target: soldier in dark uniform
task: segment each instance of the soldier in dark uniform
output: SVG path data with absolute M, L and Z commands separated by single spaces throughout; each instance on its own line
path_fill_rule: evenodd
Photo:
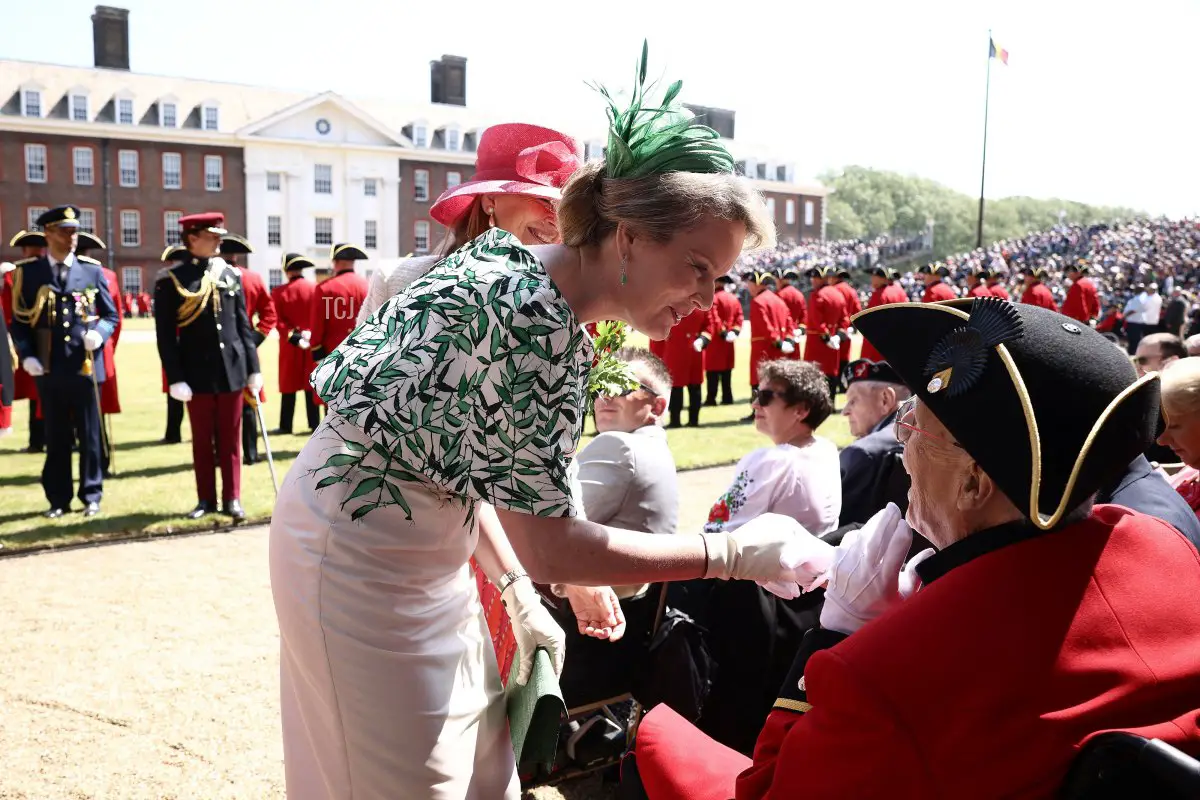
M 892 501 L 903 511 L 907 509 L 910 481 L 901 463 L 903 447 L 895 436 L 893 423 L 900 403 L 911 394 L 887 363 L 860 359 L 849 364 L 843 377 L 847 387 L 846 405 L 841 414 L 849 418 L 851 432 L 857 439 L 839 453 L 842 483 L 842 502 L 840 526 L 856 523 L 863 524 Z
M 162 374 L 162 391 L 167 397 L 167 419 L 164 437 L 160 440 L 160 444 L 176 444 L 182 442 L 182 424 L 185 414 L 185 407 L 182 402 L 169 395 L 165 369 Z M 189 259 L 190 255 L 185 247 L 181 245 L 172 245 L 165 248 L 160 258 L 161 262 L 171 264 Z
M 46 230 L 48 255 L 18 265 L 13 277 L 13 340 L 25 370 L 36 379 L 46 430 L 46 459 L 41 482 L 50 506 L 45 517 L 60 518 L 70 507 L 73 484 L 71 446 L 78 439 L 80 454 L 80 484 L 78 496 L 83 503 L 85 517 L 99 513 L 103 489 L 101 424 L 97 385 L 105 380 L 104 345 L 115 329 L 119 318 L 99 261 L 75 254 L 79 224 L 79 208 L 70 205 L 55 207 L 41 215 L 36 222 Z
M 44 421 L 42 417 L 34 378 L 26 373 L 18 360 L 13 366 L 14 370 L 12 385 L 14 401 L 27 399 L 29 408 L 29 439 L 25 453 L 42 453 L 45 447 Z M 42 232 L 21 230 L 11 238 L 8 246 L 21 249 L 21 257 L 16 264 L 32 261 L 44 255 L 47 245 L 46 237 Z M 7 263 L 0 265 L 0 271 L 3 275 L 3 287 L 0 291 L 0 300 L 7 325 L 11 329 L 13 320 L 12 311 L 12 284 L 14 264 Z
M 171 396 L 187 404 L 192 433 L 192 449 L 199 503 L 187 517 L 195 519 L 216 511 L 216 490 L 213 439 L 222 477 L 223 512 L 238 520 L 246 517 L 240 502 L 240 442 L 244 388 L 257 393 L 263 386 L 254 336 L 247 312 L 240 273 L 217 256 L 223 234 L 224 214 L 214 212 L 184 216 L 180 223 L 189 259 L 159 272 L 155 287 L 155 310 L 157 342 Z

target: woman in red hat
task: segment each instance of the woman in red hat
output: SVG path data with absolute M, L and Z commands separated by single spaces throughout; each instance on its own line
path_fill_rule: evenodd
M 582 324 L 615 318 L 660 339 L 693 310 L 711 306 L 715 278 L 729 270 L 746 246 L 770 245 L 775 233 L 761 198 L 735 171 L 733 159 L 713 131 L 673 104 L 680 87 L 675 83 L 662 101 L 647 102 L 639 84 L 627 109 L 610 108 L 609 159 L 580 167 L 563 189 L 559 218 L 563 243 L 529 246 L 498 224 L 438 264 L 372 315 L 319 364 L 311 380 L 330 410 L 281 485 L 270 535 L 271 582 L 281 634 L 281 703 L 287 792 L 290 799 L 364 797 L 517 799 L 520 793 L 501 680 L 468 561 L 473 557 L 500 591 L 520 650 L 517 684 L 529 682 L 538 648 L 544 648 L 556 673 L 564 660 L 561 630 L 548 624 L 534 583 L 621 585 L 702 577 L 786 582 L 780 555 L 799 527 L 751 523 L 732 532 L 656 536 L 604 526 L 581 519 L 568 474 L 593 394 L 619 394 L 637 383 L 607 349 L 597 353 Z M 567 160 L 568 146 L 552 143 L 519 151 L 518 174 L 550 189 Z M 644 51 L 638 84 L 646 82 Z
M 447 189 L 430 208 L 430 215 L 447 229 L 447 235 L 435 254 L 406 259 L 389 272 L 376 270 L 358 317 L 360 325 L 384 304 L 440 260 L 490 229 L 499 228 L 513 234 L 523 245 L 554 244 L 560 241 L 556 211 L 562 187 L 583 161 L 580 144 L 574 138 L 550 129 L 523 123 L 508 123 L 489 127 L 480 137 L 474 175 L 471 180 Z

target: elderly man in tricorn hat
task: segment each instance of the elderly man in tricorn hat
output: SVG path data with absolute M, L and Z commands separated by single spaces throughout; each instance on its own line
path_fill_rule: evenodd
M 897 414 L 897 430 L 912 483 L 907 517 L 891 505 L 824 557 L 810 553 L 795 578 L 826 585 L 820 628 L 808 634 L 757 743 L 753 760 L 715 745 L 664 705 L 650 712 L 640 730 L 635 763 L 650 798 L 879 797 L 1048 797 L 1057 794 L 1080 747 L 1104 731 L 1126 731 L 1194 753 L 1200 748 L 1200 560 L 1189 542 L 1165 522 L 1119 506 L 1093 504 L 1097 490 L 1113 480 L 1153 438 L 1159 421 L 1158 375 L 1137 376 L 1129 361 L 1098 333 L 1054 311 L 982 297 L 968 303 L 882 306 L 859 315 L 854 322 L 916 395 Z M 909 523 L 936 546 L 902 565 L 912 534 Z

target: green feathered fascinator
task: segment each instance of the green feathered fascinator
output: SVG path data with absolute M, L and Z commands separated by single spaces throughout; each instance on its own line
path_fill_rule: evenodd
M 611 179 L 634 178 L 670 172 L 687 172 L 707 174 L 733 174 L 735 170 L 734 159 L 719 141 L 720 135 L 711 128 L 698 123 L 692 113 L 675 102 L 682 88 L 682 81 L 676 81 L 669 86 L 658 105 L 651 105 L 648 96 L 655 89 L 655 84 L 646 85 L 648 58 L 648 43 L 644 42 L 631 101 L 625 110 L 620 109 L 607 89 L 599 85 L 594 86 L 608 101 L 609 132 L 605 176 Z

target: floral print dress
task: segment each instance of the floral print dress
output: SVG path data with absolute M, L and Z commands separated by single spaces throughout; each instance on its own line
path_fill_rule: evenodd
M 540 516 L 575 516 L 568 469 L 583 428 L 592 343 L 537 259 L 510 234 L 494 228 L 441 262 L 369 317 L 316 368 L 311 382 L 331 411 L 303 450 L 282 485 L 271 527 L 271 581 L 281 633 L 281 692 L 288 797 L 516 798 L 519 794 L 499 675 L 468 562 L 479 539 L 475 512 L 478 503 Z

